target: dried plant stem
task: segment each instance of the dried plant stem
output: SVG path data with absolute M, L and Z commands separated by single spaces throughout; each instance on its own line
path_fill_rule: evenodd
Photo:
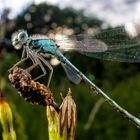
M 34 104 L 38 104 L 46 106 L 46 105 L 50 106 L 50 105 L 54 107 L 58 112 L 59 110 L 59 109 L 53 98 L 52 94 L 49 88 L 44 85 L 45 84 L 40 84 L 40 83 L 33 80 L 32 79 L 31 75 L 25 70 L 22 69 L 17 67 L 13 67 L 13 68 L 9 70 L 9 79 L 12 84 L 19 92 L 21 96 L 23 96 L 26 101 L 31 102 Z
M 85 124 L 84 129 L 88 130 L 88 128 L 89 130 L 91 126 L 93 121 L 94 121 L 96 115 L 101 106 L 105 101 L 103 98 L 100 98 L 93 107 L 89 116 L 87 123 Z

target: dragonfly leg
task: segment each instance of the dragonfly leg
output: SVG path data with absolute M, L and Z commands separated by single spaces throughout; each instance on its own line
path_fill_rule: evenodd
M 15 64 L 14 65 L 11 69 L 23 63 L 27 60 L 29 59 L 29 57 L 25 57 L 27 58 L 24 58 L 19 61 Z
M 26 47 L 23 47 L 22 56 L 21 55 L 21 60 L 25 58 L 26 57 L 28 57 Z
M 37 53 L 35 54 L 31 52 L 30 51 L 28 48 L 24 48 L 24 51 L 22 57 L 25 57 L 25 55 L 30 58 L 33 63 L 33 65 L 26 69 L 28 72 L 31 72 L 33 68 L 34 69 L 37 65 L 39 65 L 43 73 L 43 74 L 40 75 L 33 79 L 36 80 L 37 80 L 41 78 L 47 74 L 46 70 L 45 69 L 40 60 L 36 57 L 37 55 Z M 39 49 L 38 51 L 40 51 Z
M 53 73 L 53 69 L 51 65 L 40 55 L 38 53 L 38 58 L 50 69 L 50 73 L 49 76 L 47 87 L 49 87 L 52 77 Z
M 36 59 L 34 58 L 36 58 L 33 53 L 28 49 L 30 48 L 26 48 L 26 54 L 28 58 L 29 56 L 34 65 L 35 62 L 36 64 Z
M 38 64 L 33 64 L 33 65 L 25 69 L 29 74 L 35 67 L 37 67 Z
M 32 59 L 33 65 L 31 67 L 27 68 L 28 71 L 32 71 L 32 69 L 33 69 L 38 65 L 39 65 L 43 73 L 44 74 L 42 74 L 37 77 L 33 79 L 36 80 L 37 80 L 46 75 L 47 73 L 45 69 L 40 61 L 36 56 L 37 56 L 37 52 L 35 55 L 33 52 L 29 52 L 31 51 L 27 48 L 25 48 L 26 54 L 29 58 L 30 56 L 31 61 Z M 37 50 L 40 51 L 40 50 L 41 49 Z
M 50 73 L 47 86 L 49 87 L 52 77 L 53 73 L 53 69 L 51 65 L 48 63 L 47 64 L 48 68 L 50 69 Z
M 47 73 L 44 67 L 40 61 L 39 59 L 37 62 L 37 65 L 39 65 L 43 73 L 43 74 L 40 75 L 33 79 L 36 80 L 37 80 L 45 76 Z

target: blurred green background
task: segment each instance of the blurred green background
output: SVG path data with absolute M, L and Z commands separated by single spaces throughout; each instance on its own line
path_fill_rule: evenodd
M 94 17 L 88 17 L 84 16 L 83 11 L 76 11 L 72 9 L 67 8 L 61 9 L 55 6 L 48 5 L 45 3 L 41 3 L 43 4 L 35 5 L 33 4 L 24 9 L 22 13 L 15 18 L 11 20 L 7 17 L 10 12 L 10 9 L 4 9 L 1 17 L 0 28 L 0 77 L 3 84 L 3 90 L 4 94 L 10 103 L 12 107 L 14 118 L 14 126 L 17 133 L 17 140 L 44 140 L 48 139 L 47 125 L 47 121 L 45 111 L 45 107 L 41 106 L 33 105 L 27 102 L 21 97 L 17 93 L 16 89 L 13 88 L 8 79 L 8 69 L 15 63 L 20 60 L 21 55 L 21 51 L 16 51 L 12 46 L 10 41 L 12 33 L 20 29 L 26 29 L 30 33 L 35 34 L 33 33 L 52 35 L 50 34 L 71 32 L 74 34 L 85 33 L 89 32 L 92 33 L 96 29 L 100 29 L 103 21 L 100 21 Z M 57 103 L 61 103 L 60 91 L 65 96 L 70 86 L 77 106 L 78 114 L 78 121 L 76 135 L 76 140 L 81 140 L 79 139 L 88 140 L 140 140 L 140 132 L 132 123 L 125 119 L 118 113 L 106 102 L 101 104 L 94 119 L 91 123 L 88 129 L 85 128 L 91 111 L 95 105 L 101 98 L 97 95 L 93 94 L 90 88 L 82 82 L 80 85 L 75 85 L 68 80 L 63 70 L 60 65 L 54 67 L 54 73 L 50 88 L 54 94 L 55 99 Z M 112 62 L 94 59 L 75 53 L 66 54 L 70 61 L 74 64 L 93 81 L 119 104 L 126 109 L 131 113 L 140 118 L 140 111 L 139 107 L 140 103 L 140 75 L 139 71 L 140 69 L 139 64 L 129 64 L 118 62 Z M 1 136 L 2 129 L 0 127 L 0 139 L 2 139 Z

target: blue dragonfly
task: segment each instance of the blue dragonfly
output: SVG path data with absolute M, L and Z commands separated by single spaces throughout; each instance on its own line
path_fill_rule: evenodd
M 49 86 L 52 76 L 53 72 L 53 68 L 52 67 L 45 59 L 48 55 L 51 55 L 56 57 L 61 63 L 66 73 L 68 78 L 75 84 L 79 84 L 82 79 L 88 83 L 90 83 L 90 80 L 79 70 L 64 56 L 62 52 L 75 51 L 88 56 L 106 60 L 110 60 L 133 63 L 139 63 L 140 61 L 140 46 L 138 46 L 140 41 L 138 35 L 137 37 L 133 37 L 127 34 L 126 30 L 124 28 L 118 27 L 120 28 L 112 29 L 107 31 L 103 31 L 93 36 L 85 35 L 84 34 L 67 36 L 63 36 L 63 38 L 51 39 L 47 38 L 46 36 L 38 35 L 34 35 L 28 36 L 27 32 L 23 30 L 20 30 L 14 34 L 13 34 L 12 38 L 12 42 L 13 46 L 17 49 L 19 49 L 23 48 L 22 59 L 26 57 L 32 59 L 33 63 L 38 64 L 41 68 L 43 72 L 43 74 L 39 76 L 34 80 L 36 80 L 46 75 L 46 71 L 42 63 L 44 63 L 50 70 L 51 71 L 49 76 L 48 85 Z
M 140 120 L 138 119 L 134 116 L 129 113 L 121 107 L 113 100 L 99 88 L 86 76 L 66 58 L 63 54 L 63 52 L 74 51 L 76 51 L 80 53 L 91 57 L 108 60 L 112 60 L 124 62 L 135 63 L 139 63 L 140 61 L 140 45 L 139 47 L 140 41 L 139 36 L 133 37 L 128 34 L 127 33 L 124 28 L 118 28 L 116 29 L 112 29 L 108 31 L 103 31 L 93 36 L 85 35 L 82 34 L 78 35 L 65 36 L 64 35 L 62 39 L 49 39 L 48 37 L 40 35 L 33 35 L 29 36 L 27 32 L 23 30 L 21 30 L 12 35 L 12 43 L 16 50 L 17 49 L 22 49 L 23 47 L 22 59 L 18 63 L 13 66 L 15 66 L 23 62 L 29 58 L 32 60 L 33 64 L 35 64 L 39 65 L 43 72 L 44 73 L 40 75 L 33 80 L 35 80 L 39 79 L 47 74 L 44 65 L 48 67 L 49 68 L 51 72 L 50 71 L 49 79 L 47 85 L 49 87 L 53 72 L 53 69 L 49 62 L 44 58 L 50 56 L 48 55 L 54 56 L 59 60 L 63 67 L 69 79 L 76 84 L 79 84 L 81 80 L 84 80 L 91 88 L 105 99 L 122 114 L 126 116 L 127 118 L 133 122 L 139 127 L 140 127 Z

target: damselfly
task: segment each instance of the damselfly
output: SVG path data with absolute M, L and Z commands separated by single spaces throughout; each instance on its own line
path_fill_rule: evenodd
M 64 56 L 62 52 L 71 51 L 76 51 L 82 54 L 84 54 L 91 57 L 108 60 L 112 60 L 125 62 L 138 63 L 140 62 L 140 47 L 139 45 L 140 41 L 139 36 L 133 37 L 128 34 L 127 33 L 125 29 L 120 27 L 121 28 L 112 29 L 108 31 L 103 31 L 100 33 L 93 35 L 95 36 L 91 36 L 80 34 L 81 35 L 62 36 L 62 39 L 58 38 L 54 40 L 50 39 L 45 36 L 39 35 L 34 35 L 28 36 L 27 32 L 25 31 L 19 31 L 12 36 L 12 42 L 13 46 L 17 49 L 19 49 L 23 48 L 23 50 L 22 59 L 29 56 L 33 63 L 38 63 L 44 73 L 36 78 L 37 79 L 38 79 L 46 75 L 46 71 L 44 67 L 43 66 L 43 62 L 51 71 L 49 76 L 48 85 L 49 86 L 53 73 L 53 69 L 52 67 L 45 59 L 46 56 L 51 54 L 52 55 L 56 57 L 61 63 L 69 79 L 76 84 L 78 84 L 81 80 L 82 79 L 86 81 L 88 83 L 90 83 L 88 79 L 77 68 Z
M 46 55 L 51 55 L 56 57 L 61 63 L 64 68 L 69 79 L 76 84 L 81 83 L 79 82 L 83 79 L 87 84 L 91 86 L 93 90 L 103 97 L 105 99 L 110 102 L 111 105 L 121 112 L 126 116 L 139 127 L 140 125 L 140 120 L 126 111 L 126 110 L 121 107 L 113 100 L 99 88 L 90 80 L 78 69 L 63 55 L 62 51 L 71 51 L 73 50 L 91 57 L 94 57 L 103 59 L 120 61 L 125 62 L 134 62 L 139 63 L 140 61 L 140 55 L 139 36 L 134 37 L 127 35 L 127 33 L 124 29 L 120 28 L 108 31 L 102 32 L 93 36 L 83 35 L 71 36 L 67 36 L 60 39 L 53 40 L 46 37 L 40 36 L 34 36 L 36 35 L 28 36 L 28 35 L 26 31 L 20 31 L 14 34 L 12 38 L 12 42 L 13 46 L 17 49 L 19 49 L 23 48 L 22 58 L 15 66 L 24 61 L 30 58 L 34 64 L 36 64 L 40 66 L 43 72 L 43 74 L 38 76 L 36 79 L 38 79 L 46 75 L 46 71 L 44 67 L 44 65 L 48 66 L 48 67 L 51 71 L 48 82 L 48 86 L 49 86 L 53 72 L 53 69 L 51 65 L 45 59 Z

